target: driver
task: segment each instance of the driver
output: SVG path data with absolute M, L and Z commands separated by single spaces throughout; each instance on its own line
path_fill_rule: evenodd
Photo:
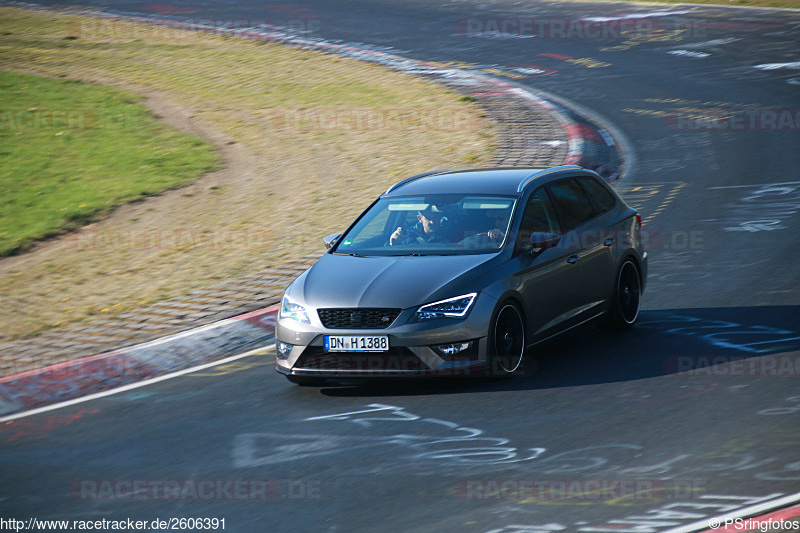
M 449 242 L 448 228 L 449 224 L 447 218 L 443 216 L 441 211 L 433 205 L 429 205 L 423 210 L 418 211 L 417 218 L 417 223 L 406 229 L 399 227 L 391 234 L 389 241 L 389 245 L 403 245 L 417 243 Z

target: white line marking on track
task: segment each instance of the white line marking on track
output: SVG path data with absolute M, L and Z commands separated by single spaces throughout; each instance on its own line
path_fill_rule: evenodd
M 625 15 L 605 17 L 586 17 L 582 19 L 584 20 L 592 22 L 610 22 L 624 20 L 633 20 L 658 17 L 662 17 L 674 15 L 681 15 L 691 13 L 688 11 L 660 11 L 656 12 L 634 13 Z
M 785 182 L 772 183 L 758 184 L 739 185 L 723 186 L 717 186 L 708 188 L 711 190 L 721 189 L 740 188 L 744 188 L 763 187 L 785 185 L 796 184 L 800 184 L 800 181 L 789 181 Z
M 776 510 L 800 502 L 800 492 L 749 506 L 715 517 L 708 517 L 695 522 L 664 531 L 661 533 L 692 533 L 709 530 L 711 521 L 716 520 L 725 525 L 727 520 L 732 520 L 748 518 L 764 512 Z
M 225 364 L 247 357 L 257 355 L 262 355 L 268 350 L 272 349 L 276 346 L 272 344 L 233 356 L 218 360 L 153 378 L 81 397 L 17 413 L 4 417 L 0 417 L 0 423 L 4 423 L 13 420 L 30 416 L 97 399 L 127 391 L 177 377 L 209 368 Z

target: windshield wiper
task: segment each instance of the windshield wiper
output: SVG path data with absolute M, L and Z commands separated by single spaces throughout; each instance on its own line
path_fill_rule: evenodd
M 360 254 L 352 252 L 340 252 L 336 251 L 338 252 L 334 252 L 334 255 L 346 255 L 354 257 L 367 257 L 367 256 Z

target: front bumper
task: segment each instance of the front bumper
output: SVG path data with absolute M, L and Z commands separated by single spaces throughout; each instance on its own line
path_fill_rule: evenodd
M 481 361 L 450 362 L 436 369 L 412 368 L 396 368 L 394 364 L 375 357 L 364 358 L 360 361 L 359 355 L 351 358 L 343 356 L 353 363 L 347 367 L 341 367 L 341 361 L 337 367 L 329 368 L 316 368 L 300 367 L 290 368 L 283 366 L 279 360 L 276 364 L 276 371 L 288 377 L 319 378 L 336 380 L 347 379 L 362 380 L 388 378 L 461 377 L 485 376 L 485 363 Z M 338 354 L 342 360 L 342 354 Z
M 282 353 L 278 350 L 276 368 L 278 372 L 287 376 L 333 378 L 412 377 L 427 376 L 469 376 L 484 373 L 487 349 L 486 332 L 493 307 L 492 303 L 478 297 L 467 317 L 460 319 L 443 318 L 420 322 L 410 321 L 416 309 L 404 309 L 389 328 L 367 329 L 333 329 L 324 327 L 314 312 L 310 313 L 312 324 L 305 324 L 289 319 L 279 319 L 276 326 L 276 343 L 291 346 Z M 383 352 L 325 352 L 323 338 L 327 335 L 348 336 L 353 335 L 388 336 L 390 350 Z M 458 354 L 446 355 L 434 347 L 464 342 L 471 343 L 469 348 Z

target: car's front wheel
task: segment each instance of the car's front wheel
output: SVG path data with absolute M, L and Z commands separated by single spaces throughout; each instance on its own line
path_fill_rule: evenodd
M 639 315 L 641 295 L 641 279 L 639 269 L 635 262 L 631 259 L 626 259 L 618 271 L 614 292 L 609 310 L 599 324 L 606 329 L 615 330 L 624 330 L 633 327 Z
M 493 317 L 489 334 L 489 365 L 488 374 L 495 376 L 510 376 L 519 370 L 522 364 L 525 348 L 525 328 L 522 314 L 516 304 L 508 301 L 499 306 Z

